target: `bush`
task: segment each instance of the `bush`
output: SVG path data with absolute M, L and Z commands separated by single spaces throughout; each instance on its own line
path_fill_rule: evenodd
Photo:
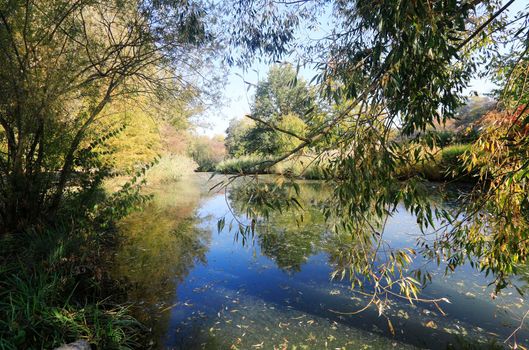
M 471 145 L 467 144 L 457 144 L 446 147 L 441 150 L 441 161 L 443 165 L 447 167 L 451 166 L 452 167 L 456 167 L 461 165 L 461 157 L 464 153 L 470 149 Z
M 406 177 L 418 175 L 428 180 L 435 181 L 443 181 L 456 179 L 465 180 L 470 180 L 469 174 L 465 174 L 462 164 L 461 156 L 470 148 L 470 144 L 455 144 L 443 148 L 438 151 L 433 160 L 425 160 L 406 169 L 402 169 L 401 176 Z
M 219 136 L 210 137 L 206 136 L 200 136 L 196 135 L 193 139 L 189 146 L 188 154 L 198 165 L 197 171 L 203 172 L 214 171 L 217 164 L 218 164 L 226 157 L 226 150 L 223 137 Z
M 456 136 L 454 132 L 446 130 L 442 130 L 438 131 L 432 131 L 432 133 L 435 138 L 436 142 L 439 147 L 445 147 L 449 145 L 455 140 Z

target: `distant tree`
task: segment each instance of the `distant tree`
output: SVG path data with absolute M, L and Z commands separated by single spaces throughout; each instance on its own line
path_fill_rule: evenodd
M 213 171 L 216 165 L 224 159 L 226 155 L 226 149 L 224 143 L 224 137 L 220 135 L 216 135 L 212 137 L 204 136 L 197 136 L 193 137 L 188 149 L 188 153 L 198 165 L 198 171 Z
M 287 152 L 301 143 L 301 141 L 297 136 L 301 137 L 305 136 L 308 127 L 301 117 L 293 113 L 284 114 L 279 116 L 272 121 L 272 127 L 258 123 L 254 128 L 249 129 L 243 138 L 247 153 L 253 154 L 270 155 L 277 155 Z M 285 132 L 289 132 L 296 136 L 289 135 Z M 283 132 L 274 130 L 276 128 Z
M 464 129 L 478 127 L 481 118 L 496 107 L 497 102 L 494 98 L 479 96 L 470 96 L 464 104 L 456 110 L 455 118 L 447 121 L 443 128 L 457 132 L 463 131 Z
M 302 118 L 315 104 L 315 96 L 314 92 L 303 79 L 299 78 L 295 69 L 291 64 L 285 63 L 271 66 L 266 79 L 257 83 L 254 99 L 251 109 L 251 115 L 266 121 L 273 121 L 287 114 L 294 114 Z
M 251 129 L 255 127 L 255 122 L 249 118 L 245 118 L 239 119 L 235 118 L 230 121 L 228 128 L 226 130 L 225 146 L 228 155 L 232 157 L 238 157 L 243 155 L 247 153 L 247 148 L 245 136 Z
M 243 146 L 244 152 L 238 149 L 239 153 L 267 155 L 276 155 L 284 152 L 299 141 L 298 136 L 302 136 L 306 128 L 306 124 L 317 108 L 315 92 L 303 79 L 299 79 L 293 66 L 289 64 L 273 65 L 265 80 L 258 82 L 250 113 L 247 117 L 257 122 L 253 127 L 248 128 L 238 144 Z M 233 132 L 241 133 L 241 129 L 233 128 Z M 228 128 L 229 141 L 233 139 Z M 291 133 L 291 135 L 285 134 L 284 131 Z M 283 133 L 277 131 L 282 129 Z

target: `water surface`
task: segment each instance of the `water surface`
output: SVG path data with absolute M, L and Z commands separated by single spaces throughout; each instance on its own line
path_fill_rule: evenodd
M 422 303 L 412 305 L 399 298 L 391 299 L 387 315 L 395 329 L 395 336 L 390 332 L 387 318 L 379 316 L 375 307 L 358 314 L 347 315 L 367 304 L 367 298 L 351 288 L 348 281 L 330 281 L 330 275 L 338 259 L 337 250 L 345 242 L 329 234 L 322 216 L 314 205 L 330 191 L 315 182 L 301 183 L 301 194 L 305 210 L 303 222 L 296 221 L 292 213 L 274 214 L 269 221 L 258 226 L 254 237 L 244 242 L 228 225 L 235 211 L 237 220 L 244 220 L 231 193 L 216 193 L 207 191 L 212 185 L 207 174 L 197 174 L 179 182 L 149 189 L 155 198 L 143 211 L 131 214 L 119 224 L 124 241 L 116 256 L 115 275 L 130 284 L 129 299 L 134 302 L 136 315 L 151 327 L 155 341 L 152 347 L 163 349 L 404 349 L 427 348 L 433 349 L 462 348 L 490 348 L 504 346 L 503 342 L 518 325 L 528 307 L 516 291 L 508 289 L 494 301 L 491 297 L 490 279 L 466 266 L 445 277 L 444 268 L 429 267 L 434 277 L 422 294 L 424 298 L 447 297 L 452 303 L 442 305 L 445 316 L 432 304 Z M 389 219 L 384 234 L 393 247 L 413 246 L 419 232 L 414 216 L 400 208 L 398 214 Z M 518 334 L 518 343 L 528 344 L 529 332 L 524 328 Z M 226 217 L 226 225 L 220 233 L 216 228 L 220 217 Z

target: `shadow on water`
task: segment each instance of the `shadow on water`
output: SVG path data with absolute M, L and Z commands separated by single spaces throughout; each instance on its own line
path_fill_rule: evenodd
M 487 343 L 496 341 L 501 349 L 501 343 L 518 324 L 514 316 L 523 314 L 525 307 L 522 300 L 509 290 L 501 301 L 492 302 L 488 296 L 487 279 L 466 267 L 451 276 L 444 276 L 443 271 L 432 266 L 434 281 L 422 292 L 425 298 L 448 297 L 452 303 L 443 305 L 445 316 L 431 304 L 411 305 L 405 301 L 392 298 L 387 314 L 397 333 L 392 337 L 386 320 L 373 307 L 357 315 L 346 315 L 368 303 L 367 297 L 350 290 L 348 282 L 330 282 L 329 277 L 334 265 L 342 259 L 344 252 L 354 249 L 354 240 L 329 234 L 318 207 L 328 192 L 318 184 L 308 183 L 300 186 L 304 209 L 302 222 L 289 212 L 270 216 L 269 220 L 260 222 L 252 239 L 244 245 L 234 239 L 234 232 L 227 227 L 217 234 L 217 219 L 226 215 L 229 222 L 230 214 L 224 195 L 208 194 L 205 175 L 199 175 L 173 185 L 155 189 L 155 201 L 143 211 L 129 216 L 119 225 L 124 237 L 124 243 L 116 258 L 115 274 L 131 284 L 130 300 L 134 302 L 140 319 L 152 325 L 157 348 L 186 349 L 386 349 L 422 348 L 445 349 L 452 343 L 454 348 L 498 348 Z M 388 222 L 387 239 L 396 245 L 408 246 L 413 243 L 417 229 L 414 216 L 402 211 Z M 239 219 L 243 218 L 239 201 L 244 199 L 232 192 L 228 197 Z M 528 335 L 525 329 L 518 338 L 522 344 Z

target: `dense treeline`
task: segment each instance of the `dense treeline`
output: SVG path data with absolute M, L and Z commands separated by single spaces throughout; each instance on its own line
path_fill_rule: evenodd
M 229 174 L 262 172 L 266 173 L 287 174 L 312 179 L 325 179 L 326 169 L 337 153 L 332 147 L 340 132 L 352 125 L 343 124 L 327 137 L 326 141 L 308 146 L 304 150 L 270 167 L 258 167 L 264 163 L 284 154 L 300 145 L 313 125 L 340 112 L 340 105 L 325 100 L 318 91 L 317 86 L 309 86 L 297 73 L 293 65 L 285 64 L 272 66 L 266 79 L 257 83 L 250 113 L 246 117 L 232 119 L 226 131 L 225 145 L 228 158 L 211 168 L 220 172 Z M 492 98 L 472 96 L 457 110 L 455 118 L 445 123 L 430 127 L 425 131 L 432 137 L 433 147 L 419 147 L 425 158 L 413 164 L 404 164 L 398 171 L 399 180 L 417 176 L 434 181 L 459 180 L 472 181 L 472 177 L 463 168 L 462 155 L 470 149 L 470 144 L 478 138 L 480 130 L 487 124 L 483 117 L 496 105 Z M 409 143 L 410 137 L 399 137 L 399 143 Z M 395 141 L 399 133 L 396 128 L 391 132 Z M 436 154 L 432 157 L 427 156 L 432 153 Z

